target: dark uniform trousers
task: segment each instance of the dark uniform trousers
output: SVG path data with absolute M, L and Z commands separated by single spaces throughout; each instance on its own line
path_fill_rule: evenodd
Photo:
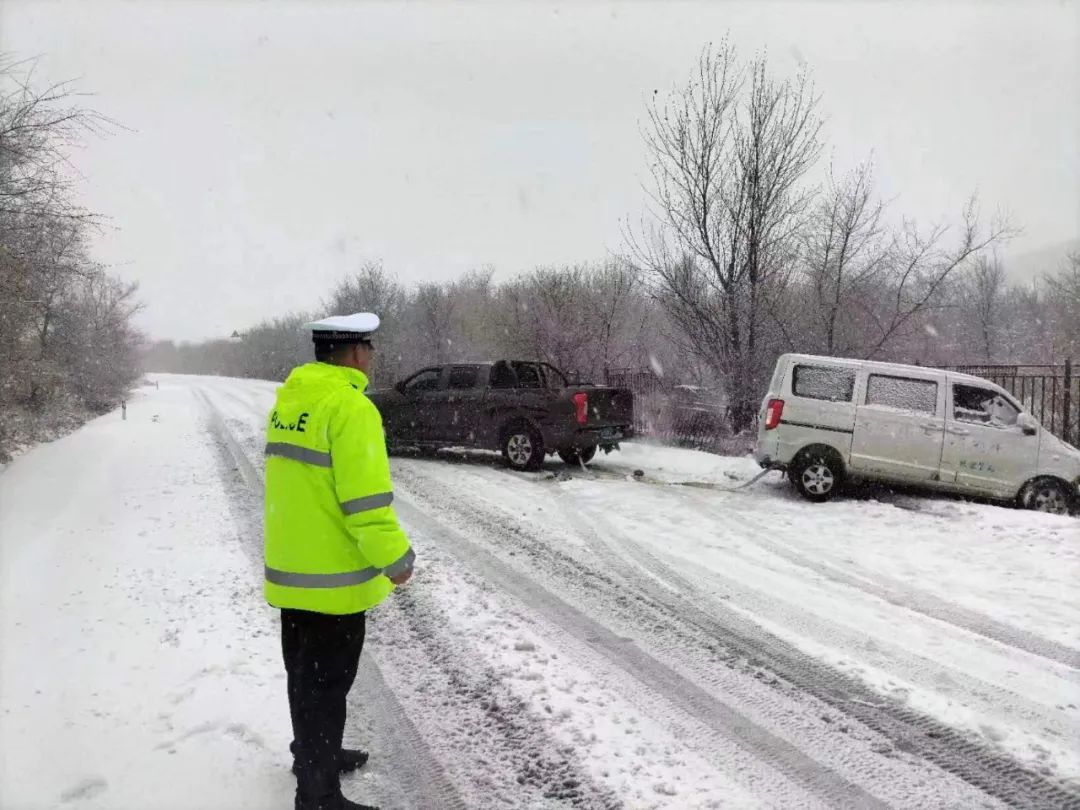
M 281 609 L 282 645 L 294 738 L 292 749 L 295 757 L 297 781 L 296 806 L 306 808 L 332 807 L 340 794 L 338 755 L 342 745 L 346 714 L 346 698 L 355 678 L 365 637 L 366 614 L 332 615 L 292 609 Z

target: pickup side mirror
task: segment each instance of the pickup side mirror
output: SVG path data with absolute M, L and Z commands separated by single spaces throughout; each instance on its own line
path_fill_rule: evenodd
M 1031 415 L 1026 413 L 1021 413 L 1017 419 L 1017 423 L 1025 435 L 1037 435 L 1039 428 L 1039 423 L 1037 419 Z

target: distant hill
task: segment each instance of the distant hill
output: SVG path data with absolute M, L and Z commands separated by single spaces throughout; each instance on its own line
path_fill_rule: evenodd
M 1059 270 L 1070 252 L 1080 252 L 1080 237 L 1034 250 L 1004 257 L 1003 262 L 1010 280 L 1017 284 L 1027 284 L 1048 274 L 1053 274 Z

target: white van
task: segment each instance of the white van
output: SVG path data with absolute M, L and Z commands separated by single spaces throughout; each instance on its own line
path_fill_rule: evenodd
M 786 354 L 779 359 L 761 412 L 756 458 L 763 467 L 786 470 L 799 493 L 815 502 L 831 498 L 846 477 L 923 486 L 940 490 L 1011 501 L 1032 509 L 1063 514 L 1080 505 L 1080 452 L 1051 434 L 1004 389 L 974 376 L 924 367 L 804 355 Z

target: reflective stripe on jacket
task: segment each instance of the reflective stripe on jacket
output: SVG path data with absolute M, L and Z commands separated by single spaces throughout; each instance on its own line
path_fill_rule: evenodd
M 369 382 L 364 374 L 354 369 L 322 363 L 311 363 L 295 368 L 279 391 L 267 425 L 265 493 L 265 596 L 270 605 L 338 615 L 364 611 L 380 603 L 394 588 L 388 577 L 402 574 L 412 567 L 414 554 L 392 508 L 393 495 L 381 415 L 363 392 Z

